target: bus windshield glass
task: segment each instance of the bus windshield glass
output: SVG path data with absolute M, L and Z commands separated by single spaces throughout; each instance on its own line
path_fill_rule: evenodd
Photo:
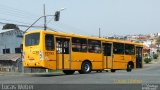
M 41 33 L 31 33 L 33 34 L 29 34 L 25 36 L 25 46 L 31 46 L 38 45 L 39 44 L 40 34 Z

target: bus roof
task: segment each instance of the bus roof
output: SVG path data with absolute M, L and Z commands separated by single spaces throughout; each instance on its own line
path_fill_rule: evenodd
M 71 37 L 84 38 L 90 39 L 99 40 L 106 42 L 116 42 L 120 43 L 133 44 L 137 46 L 139 46 L 143 47 L 143 43 L 139 43 L 127 41 L 123 40 L 113 39 L 102 38 L 90 36 L 88 36 L 77 34 L 72 34 L 61 32 L 54 31 L 48 30 L 35 30 L 25 33 L 25 35 L 38 32 L 43 32 L 52 34 L 62 36 Z

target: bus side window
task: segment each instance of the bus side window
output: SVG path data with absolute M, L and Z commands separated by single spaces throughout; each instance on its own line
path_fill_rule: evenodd
M 122 43 L 115 43 L 117 42 L 113 43 L 113 53 L 116 54 L 124 54 L 124 44 Z
M 72 38 L 72 51 L 77 52 L 87 52 L 87 39 L 81 38 Z
M 104 43 L 103 46 L 103 55 L 106 56 L 111 56 L 112 52 L 111 49 L 112 51 L 112 44 L 108 43 Z
M 128 55 L 134 55 L 135 53 L 135 46 L 134 45 L 126 44 L 125 45 L 125 54 Z
M 54 50 L 54 36 L 51 34 L 46 34 L 45 37 L 45 44 L 46 50 Z
M 65 41 L 64 44 L 64 54 L 69 54 L 69 41 Z
M 96 40 L 88 40 L 88 52 L 95 53 L 101 53 L 101 42 Z

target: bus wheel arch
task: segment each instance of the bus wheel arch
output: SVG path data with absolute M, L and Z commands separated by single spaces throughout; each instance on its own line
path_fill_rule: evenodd
M 81 65 L 81 70 L 77 71 L 81 74 L 86 74 L 91 72 L 92 70 L 92 64 L 90 60 L 84 60 Z
M 127 72 L 131 72 L 132 70 L 133 68 L 134 70 L 134 64 L 131 60 L 129 63 L 128 61 L 127 68 Z

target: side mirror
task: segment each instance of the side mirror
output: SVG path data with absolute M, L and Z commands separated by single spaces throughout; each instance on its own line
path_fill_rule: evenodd
M 55 18 L 54 19 L 55 21 L 59 21 L 60 15 L 60 11 L 56 11 L 55 14 Z

